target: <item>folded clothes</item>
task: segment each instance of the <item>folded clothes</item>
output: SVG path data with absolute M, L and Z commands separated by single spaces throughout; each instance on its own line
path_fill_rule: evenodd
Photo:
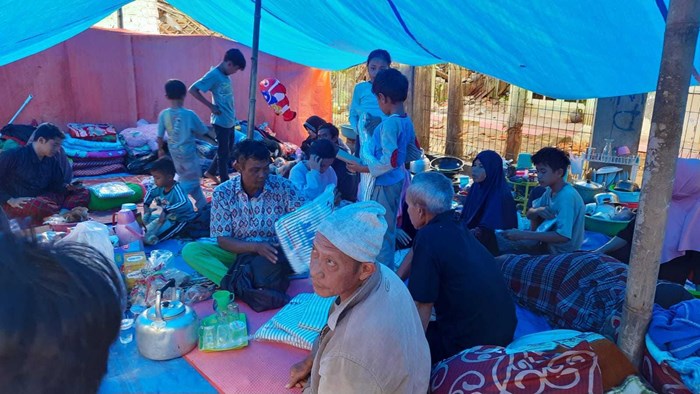
M 694 299 L 679 303 L 670 307 L 669 309 L 665 309 L 657 305 L 654 306 L 652 317 L 648 329 L 648 335 L 660 349 L 670 352 L 675 358 L 682 359 L 693 357 L 700 357 L 700 299 Z

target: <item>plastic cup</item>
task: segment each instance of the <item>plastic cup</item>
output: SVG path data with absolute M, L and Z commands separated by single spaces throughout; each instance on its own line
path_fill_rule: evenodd
M 246 330 L 246 325 L 243 321 L 239 320 L 234 320 L 228 324 L 231 334 L 233 346 L 238 346 L 242 345 L 245 340 Z
M 218 348 L 225 348 L 231 346 L 232 342 L 235 337 L 231 334 L 234 334 L 228 324 L 220 324 L 216 326 L 216 342 Z
M 470 177 L 466 175 L 460 175 L 459 177 L 459 181 L 460 189 L 463 189 L 469 185 Z
M 212 298 L 214 299 L 215 303 L 214 307 L 217 311 L 227 307 L 227 306 L 232 300 L 232 294 L 228 291 L 224 290 L 220 290 L 213 293 Z
M 203 346 L 201 346 L 205 349 L 216 349 L 216 337 L 215 326 L 202 326 L 203 332 L 202 336 Z

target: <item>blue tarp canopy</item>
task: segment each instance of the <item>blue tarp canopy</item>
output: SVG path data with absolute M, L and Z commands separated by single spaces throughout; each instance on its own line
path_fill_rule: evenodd
M 260 50 L 291 61 L 323 69 L 338 70 L 363 62 L 370 51 L 377 48 L 389 49 L 395 61 L 412 65 L 425 65 L 444 62 L 455 63 L 548 96 L 569 99 L 617 96 L 655 91 L 661 58 L 667 1 L 634 0 L 628 1 L 593 0 L 490 0 L 486 1 L 414 0 L 262 0 Z M 129 2 L 117 0 L 29 0 L 21 1 L 0 0 L 0 66 L 45 49 L 77 34 Z M 210 29 L 246 45 L 252 46 L 254 2 L 249 0 L 168 0 L 172 5 Z M 698 51 L 695 65 L 700 64 Z

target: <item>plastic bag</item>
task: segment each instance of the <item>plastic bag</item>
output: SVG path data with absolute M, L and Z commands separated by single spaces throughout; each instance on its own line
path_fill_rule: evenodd
M 101 223 L 94 221 L 85 221 L 77 224 L 70 233 L 64 238 L 58 241 L 57 244 L 65 242 L 74 242 L 89 245 L 105 256 L 109 261 L 111 268 L 118 278 L 120 278 L 118 285 L 121 289 L 114 289 L 116 294 L 127 294 L 125 284 L 118 268 L 115 263 L 114 256 L 114 249 L 110 240 L 110 232 L 108 227 Z M 126 307 L 126 299 L 120 299 L 122 310 Z
M 109 228 L 104 224 L 94 221 L 86 221 L 77 224 L 67 236 L 58 242 L 75 242 L 89 245 L 98 250 L 114 264 L 114 249 L 109 237 L 110 235 Z
M 573 177 L 573 179 L 582 179 L 584 157 L 576 155 L 571 154 L 570 157 L 570 173 Z
M 167 268 L 168 264 L 173 260 L 173 253 L 168 250 L 153 250 L 150 254 L 145 269 L 149 271 L 158 271 Z
M 333 212 L 335 195 L 334 194 L 335 185 L 329 185 L 323 193 L 311 202 L 305 205 L 293 212 L 283 216 L 275 224 L 275 228 L 281 246 L 293 270 L 298 274 L 308 271 L 309 267 L 312 249 L 316 231 L 321 222 Z

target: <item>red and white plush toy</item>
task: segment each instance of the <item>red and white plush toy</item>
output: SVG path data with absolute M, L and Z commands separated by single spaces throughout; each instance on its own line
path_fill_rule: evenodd
M 286 92 L 286 88 L 279 80 L 272 78 L 267 78 L 260 81 L 259 86 L 261 92 L 268 105 L 274 110 L 277 115 L 282 115 L 285 121 L 292 121 L 296 116 L 296 112 L 292 111 L 289 106 L 289 101 Z

